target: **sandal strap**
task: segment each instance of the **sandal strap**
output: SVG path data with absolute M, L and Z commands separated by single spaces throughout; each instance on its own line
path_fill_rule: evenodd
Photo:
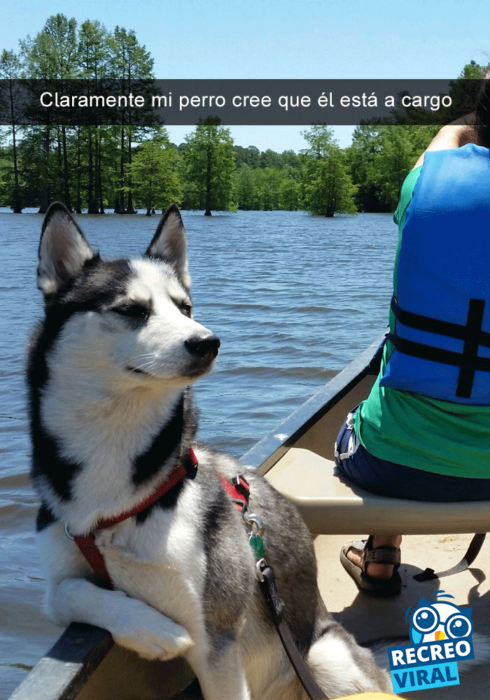
M 401 561 L 401 556 L 400 549 L 396 547 L 383 545 L 372 549 L 366 547 L 363 551 L 363 563 L 366 565 L 373 562 L 386 564 L 395 566 L 395 570 L 398 569 Z

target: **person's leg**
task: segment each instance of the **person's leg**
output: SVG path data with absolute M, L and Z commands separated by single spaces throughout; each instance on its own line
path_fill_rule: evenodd
M 454 477 L 394 463 L 375 456 L 366 450 L 359 441 L 354 431 L 352 414 L 349 414 L 339 433 L 335 447 L 335 459 L 340 476 L 345 476 L 366 490 L 386 497 L 433 502 L 490 501 L 490 478 L 484 479 Z
M 353 415 L 355 410 L 349 415 L 340 430 L 335 447 L 335 459 L 339 472 L 339 477 L 343 475 L 366 490 L 386 497 L 439 502 L 475 501 L 490 500 L 490 479 L 472 479 L 453 477 L 393 463 L 374 456 L 363 447 L 356 436 L 353 425 Z M 344 566 L 361 587 L 366 575 L 371 579 L 380 580 L 380 595 L 392 595 L 383 591 L 382 583 L 389 582 L 392 576 L 398 577 L 395 564 L 385 562 L 399 560 L 400 535 L 370 537 L 367 543 L 342 548 L 341 559 Z M 363 572 L 363 577 L 354 569 L 360 566 Z
M 370 490 L 373 485 L 379 486 L 380 481 L 379 477 L 365 458 L 365 451 L 354 432 L 353 425 L 353 411 L 348 416 L 339 433 L 335 447 L 335 457 L 337 465 L 343 474 Z M 395 564 L 381 563 L 372 560 L 364 564 L 365 551 L 354 546 L 350 546 L 345 553 L 345 557 L 357 567 L 365 572 L 369 578 L 385 581 L 393 578 L 395 569 Z M 370 545 L 373 550 L 384 547 L 399 549 L 402 539 L 401 535 L 373 536 Z M 380 483 L 387 482 L 384 477 Z

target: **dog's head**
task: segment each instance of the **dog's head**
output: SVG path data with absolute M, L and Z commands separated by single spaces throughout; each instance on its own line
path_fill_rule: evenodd
M 211 370 L 219 349 L 219 340 L 207 329 L 192 318 L 186 236 L 180 213 L 176 205 L 171 205 L 163 215 L 146 253 L 140 258 L 104 261 L 94 253 L 76 222 L 62 204 L 55 203 L 50 206 L 44 220 L 39 250 L 38 283 L 46 301 L 45 343 L 51 371 L 73 372 L 79 377 L 81 373 L 90 374 L 109 391 L 137 387 L 178 386 L 188 384 Z

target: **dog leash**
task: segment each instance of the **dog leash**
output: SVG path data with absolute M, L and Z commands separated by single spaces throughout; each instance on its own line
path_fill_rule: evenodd
M 165 481 L 160 484 L 158 488 L 145 499 L 129 510 L 112 518 L 102 519 L 98 521 L 93 531 L 86 535 L 73 537 L 65 524 L 65 531 L 68 537 L 74 541 L 100 581 L 102 586 L 108 589 L 112 589 L 113 585 L 105 563 L 104 557 L 95 543 L 95 532 L 118 524 L 143 511 L 156 502 L 185 478 L 195 478 L 198 466 L 198 460 L 192 447 L 182 463 L 178 464 Z
M 328 700 L 328 698 L 317 684 L 312 675 L 303 657 L 299 651 L 295 643 L 288 626 L 282 614 L 285 604 L 278 594 L 275 582 L 274 572 L 271 566 L 267 564 L 257 568 L 263 578 L 259 582 L 267 603 L 271 616 L 280 638 L 285 651 L 303 687 L 311 700 Z
M 262 538 L 265 530 L 261 518 L 250 512 L 248 507 L 250 490 L 249 484 L 242 475 L 235 477 L 231 482 L 219 475 L 224 489 L 229 494 L 244 520 L 251 529 L 249 541 L 256 559 L 256 568 L 258 580 L 270 613 L 284 649 L 299 680 L 311 700 L 329 700 L 315 681 L 303 657 L 296 646 L 290 630 L 283 616 L 285 605 L 277 590 L 273 568 L 267 561 L 265 557 L 265 546 Z

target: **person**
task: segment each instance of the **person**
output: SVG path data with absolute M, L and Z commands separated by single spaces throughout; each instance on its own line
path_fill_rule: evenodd
M 334 453 L 339 471 L 367 490 L 386 496 L 431 501 L 490 500 L 490 274 L 490 244 L 488 240 L 490 213 L 490 80 L 486 79 L 481 90 L 474 115 L 464 123 L 443 126 L 405 180 L 394 219 L 400 229 L 394 272 L 394 290 L 389 319 L 389 333 L 384 346 L 380 371 L 368 398 L 349 414 L 338 435 Z M 341 563 L 360 589 L 388 597 L 402 590 L 399 572 L 401 535 L 369 537 L 367 541 L 350 543 L 341 548 Z

